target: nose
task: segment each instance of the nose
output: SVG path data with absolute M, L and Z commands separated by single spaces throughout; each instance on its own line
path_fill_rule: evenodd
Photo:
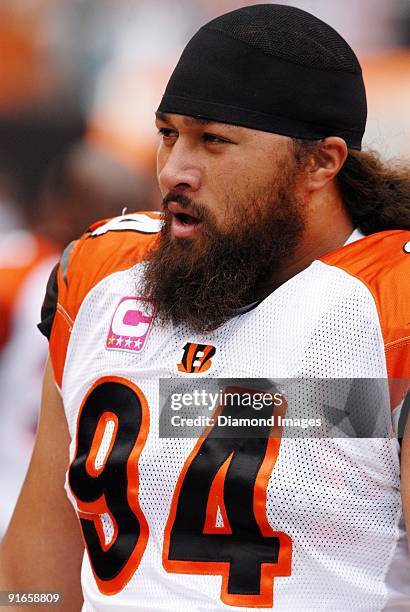
M 179 139 L 170 150 L 164 151 L 160 151 L 158 155 L 158 179 L 161 191 L 164 194 L 174 191 L 183 192 L 195 192 L 199 190 L 201 186 L 201 169 L 193 151 L 183 145 Z

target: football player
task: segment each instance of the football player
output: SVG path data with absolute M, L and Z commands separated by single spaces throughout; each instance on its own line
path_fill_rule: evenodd
M 410 522 L 410 442 L 391 435 L 404 429 L 409 361 L 410 180 L 407 172 L 385 165 L 372 154 L 360 152 L 366 117 L 366 98 L 360 66 L 351 48 L 332 28 L 308 13 L 292 7 L 272 4 L 243 8 L 218 17 L 200 29 L 186 47 L 172 75 L 156 115 L 159 133 L 158 178 L 163 198 L 164 214 L 129 214 L 93 225 L 85 235 L 68 247 L 50 279 L 39 328 L 50 341 L 50 361 L 45 375 L 43 407 L 35 450 L 28 475 L 2 549 L 3 590 L 61 592 L 66 610 L 103 610 L 247 610 L 269 608 L 280 611 L 393 611 L 410 609 L 410 566 L 404 517 Z M 381 405 L 366 407 L 366 392 L 358 397 L 359 415 L 334 408 L 328 435 L 288 436 L 268 423 L 275 409 L 264 404 L 257 436 L 222 435 L 218 417 L 250 416 L 252 409 L 221 404 L 201 436 L 165 435 L 160 420 L 168 409 L 164 381 L 171 386 L 231 378 L 242 395 L 250 380 L 330 381 L 338 403 L 347 385 L 349 397 L 356 379 L 395 380 L 390 394 L 381 393 Z M 323 399 L 314 384 L 307 396 L 296 383 L 292 397 L 321 414 Z M 364 427 L 387 415 L 386 435 L 370 435 L 382 429 Z

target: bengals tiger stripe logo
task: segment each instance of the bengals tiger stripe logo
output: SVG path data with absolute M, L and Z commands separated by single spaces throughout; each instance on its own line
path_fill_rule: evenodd
M 189 342 L 183 347 L 184 353 L 181 361 L 178 365 L 178 371 L 185 373 L 199 373 L 206 372 L 212 365 L 212 359 L 217 349 L 213 346 Z

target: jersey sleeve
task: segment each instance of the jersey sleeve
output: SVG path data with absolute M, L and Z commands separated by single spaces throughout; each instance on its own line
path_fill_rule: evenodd
M 47 284 L 46 291 L 41 311 L 41 320 L 37 327 L 43 335 L 49 340 L 50 339 L 51 331 L 53 324 L 57 305 L 58 293 L 57 277 L 59 264 L 56 264 L 51 273 Z
M 61 387 L 66 356 L 72 330 L 80 307 L 84 299 L 95 285 L 110 274 L 130 268 L 144 259 L 152 245 L 160 228 L 160 213 L 147 212 L 126 215 L 96 223 L 78 240 L 74 241 L 67 246 L 59 262 L 50 275 L 41 312 L 41 321 L 37 327 L 48 338 L 50 356 L 57 385 Z

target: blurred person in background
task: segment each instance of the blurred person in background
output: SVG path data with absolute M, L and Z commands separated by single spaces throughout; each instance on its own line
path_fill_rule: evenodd
M 79 228 L 87 228 L 95 219 L 96 215 L 107 217 L 118 216 L 125 208 L 129 210 L 149 210 L 157 208 L 158 204 L 151 189 L 150 177 L 126 165 L 107 152 L 87 143 L 80 143 L 73 146 L 69 152 L 51 164 L 46 175 L 40 200 L 40 210 L 36 210 L 36 223 L 50 236 L 54 236 L 61 246 L 66 245 L 77 236 Z
M 149 181 L 110 156 L 87 144 L 79 142 L 49 165 L 36 203 L 31 206 L 19 207 L 25 222 L 23 226 L 0 236 L 0 494 L 0 536 L 4 533 L 14 507 L 31 455 L 39 408 L 41 383 L 47 352 L 47 342 L 38 341 L 36 326 L 43 298 L 44 286 L 64 246 L 86 229 L 96 217 L 116 217 L 125 208 L 140 210 L 152 207 Z
M 21 215 L 15 204 L 16 196 L 11 178 L 7 172 L 3 170 L 0 170 L 0 241 L 5 234 L 20 226 L 22 222 Z

